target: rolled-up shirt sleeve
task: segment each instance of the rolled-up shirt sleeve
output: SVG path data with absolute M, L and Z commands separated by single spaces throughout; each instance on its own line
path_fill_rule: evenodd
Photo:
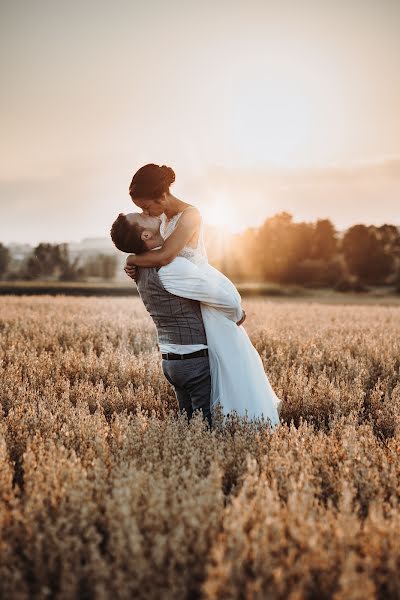
M 227 286 L 218 283 L 214 277 L 208 279 L 206 274 L 193 263 L 186 259 L 181 257 L 176 257 L 171 263 L 159 269 L 158 274 L 162 284 L 168 292 L 174 295 L 198 301 L 202 303 L 213 307 L 223 312 L 228 319 L 237 322 L 241 319 L 243 313 L 239 294 L 227 289 Z

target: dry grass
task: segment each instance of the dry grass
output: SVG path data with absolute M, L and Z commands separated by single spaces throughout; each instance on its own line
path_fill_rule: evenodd
M 138 299 L 4 297 L 1 301 L 0 524 L 0 597 L 16 599 L 40 598 L 81 599 L 181 598 L 228 599 L 398 599 L 400 595 L 400 307 L 390 306 L 341 306 L 252 300 L 244 303 L 248 314 L 247 329 L 263 358 L 271 383 L 284 401 L 281 427 L 271 435 L 264 424 L 232 419 L 209 433 L 198 417 L 189 425 L 177 415 L 175 398 L 161 371 L 151 322 Z

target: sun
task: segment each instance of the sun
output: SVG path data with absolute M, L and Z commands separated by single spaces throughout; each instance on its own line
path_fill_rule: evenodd
M 218 227 L 223 232 L 227 234 L 235 232 L 238 228 L 237 218 L 236 213 L 232 206 L 223 198 L 216 198 L 213 202 L 208 203 L 204 207 L 200 208 L 202 215 L 204 224 Z

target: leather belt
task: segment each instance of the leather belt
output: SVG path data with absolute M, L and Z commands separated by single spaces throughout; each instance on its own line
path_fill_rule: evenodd
M 201 350 L 186 354 L 164 353 L 162 353 L 162 358 L 165 360 L 184 360 L 199 357 L 207 357 L 208 355 L 208 349 L 203 349 Z

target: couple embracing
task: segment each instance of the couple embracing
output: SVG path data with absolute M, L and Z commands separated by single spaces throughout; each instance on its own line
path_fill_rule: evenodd
M 195 410 L 200 410 L 211 427 L 213 408 L 219 405 L 224 415 L 235 411 L 238 415 L 269 420 L 271 428 L 279 424 L 279 411 L 281 402 L 274 392 L 265 373 L 260 356 L 252 344 L 242 324 L 245 318 L 240 295 L 231 281 L 208 263 L 203 237 L 203 223 L 198 209 L 172 195 L 169 188 L 175 180 L 175 172 L 165 165 L 147 164 L 140 168 L 133 177 L 129 189 L 132 200 L 142 211 L 118 216 L 112 225 L 111 236 L 116 248 L 132 255 L 127 258 L 125 270 L 130 277 L 135 279 L 140 296 L 156 326 L 164 376 L 174 387 L 179 406 L 190 418 Z

